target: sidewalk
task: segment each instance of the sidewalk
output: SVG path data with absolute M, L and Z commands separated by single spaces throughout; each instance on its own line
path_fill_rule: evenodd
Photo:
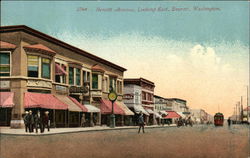
M 85 132 L 100 131 L 117 130 L 135 129 L 138 129 L 138 126 L 125 126 L 112 128 L 105 126 L 97 126 L 93 127 L 86 127 L 68 128 L 51 128 L 49 132 L 48 132 L 46 128 L 44 133 L 40 133 L 40 130 L 38 130 L 38 133 L 32 132 L 34 133 L 26 133 L 24 128 L 18 129 L 13 129 L 9 127 L 0 127 L 0 135 L 10 135 L 25 136 L 29 136 L 48 135 L 63 134 L 72 133 Z M 145 128 L 164 128 L 177 126 L 173 124 L 169 126 L 167 125 L 163 126 L 159 125 L 145 126 Z

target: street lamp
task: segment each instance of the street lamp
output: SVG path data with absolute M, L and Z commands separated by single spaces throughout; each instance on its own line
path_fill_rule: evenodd
M 110 93 L 108 95 L 109 100 L 112 102 L 112 108 L 111 115 L 110 126 L 111 128 L 115 128 L 115 121 L 114 106 L 114 102 L 115 102 L 117 98 L 117 94 L 116 94 L 114 90 L 113 92 L 113 88 L 111 88 Z

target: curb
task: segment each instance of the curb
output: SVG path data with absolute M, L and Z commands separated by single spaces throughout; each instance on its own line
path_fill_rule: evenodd
M 97 132 L 110 131 L 121 130 L 138 129 L 138 127 L 137 126 L 133 127 L 135 126 L 132 127 L 116 128 L 99 129 L 91 129 L 87 130 L 73 131 L 69 131 L 54 133 L 46 133 L 40 134 L 42 133 L 34 134 L 24 134 L 8 133 L 0 133 L 0 137 L 1 135 L 4 136 L 49 136 L 53 135 L 68 134 L 76 133 L 87 132 Z M 177 126 L 146 126 L 144 127 L 150 129 L 157 128 L 162 128 L 175 127 Z

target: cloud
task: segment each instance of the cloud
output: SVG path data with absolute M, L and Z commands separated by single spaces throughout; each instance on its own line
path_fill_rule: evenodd
M 244 95 L 244 86 L 248 84 L 249 76 L 248 60 L 249 58 L 248 52 L 249 48 L 238 42 L 234 43 L 207 43 L 203 44 L 180 41 L 176 41 L 155 36 L 145 36 L 136 32 L 132 32 L 106 37 L 102 37 L 95 34 L 77 34 L 70 32 L 65 32 L 58 34 L 53 34 L 60 39 L 96 55 L 129 69 L 125 73 L 125 77 L 143 77 L 155 82 L 156 86 L 155 93 L 164 97 L 174 97 L 186 99 L 188 101 L 188 105 L 194 108 L 201 108 L 205 109 L 212 114 L 216 112 L 219 104 L 221 109 L 225 111 L 226 115 L 232 114 L 232 108 L 228 108 L 233 105 L 239 100 L 239 96 Z

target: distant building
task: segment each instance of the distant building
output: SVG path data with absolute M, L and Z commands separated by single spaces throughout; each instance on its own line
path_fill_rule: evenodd
M 207 123 L 208 119 L 208 114 L 205 110 L 201 109 L 190 109 L 191 115 L 195 122 L 196 123 L 202 124 Z M 211 119 L 210 117 L 209 119 Z
M 189 111 L 189 108 L 188 108 L 186 100 L 181 99 L 177 98 L 166 98 L 167 106 L 172 108 L 170 109 L 177 112 L 186 113 L 190 112 Z
M 155 124 L 154 104 L 154 99 L 153 101 L 154 94 L 154 90 L 155 86 L 153 82 L 150 81 L 143 78 L 127 78 L 125 79 L 124 80 L 124 96 L 123 100 L 126 105 L 133 111 L 138 114 L 140 111 L 143 112 L 146 124 L 149 125 Z M 137 116 L 134 117 L 134 122 L 136 122 L 136 118 Z

